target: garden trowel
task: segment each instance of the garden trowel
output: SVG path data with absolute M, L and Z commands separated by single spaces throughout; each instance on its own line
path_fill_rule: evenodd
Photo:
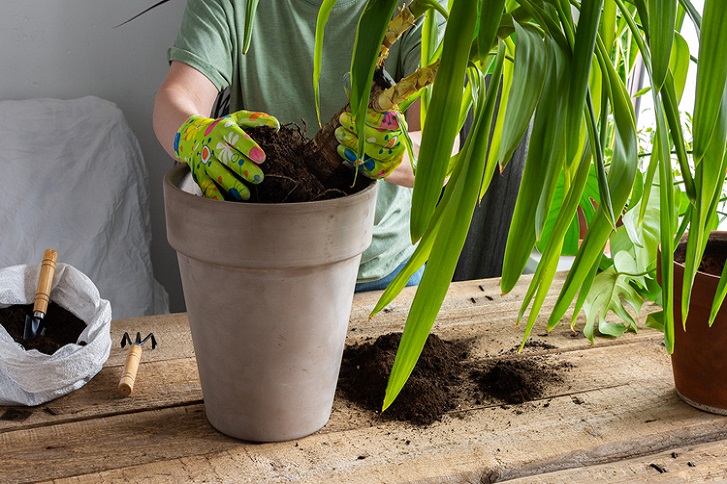
M 50 293 L 56 265 L 57 253 L 54 249 L 47 249 L 44 253 L 34 302 L 33 313 L 26 316 L 23 337 L 24 340 L 31 340 L 44 332 L 45 326 L 45 318 L 50 300 Z

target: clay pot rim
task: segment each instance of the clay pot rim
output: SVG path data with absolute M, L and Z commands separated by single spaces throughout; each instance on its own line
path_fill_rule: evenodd
M 272 210 L 289 211 L 294 207 L 304 212 L 308 207 L 327 205 L 350 205 L 358 203 L 360 198 L 367 198 L 371 196 L 371 192 L 376 190 L 377 184 L 376 180 L 370 180 L 370 184 L 362 190 L 346 196 L 329 199 L 306 202 L 257 203 L 244 203 L 211 199 L 190 193 L 180 188 L 181 183 L 190 170 L 188 165 L 180 163 L 168 170 L 163 179 L 164 186 L 170 190 L 170 195 L 184 199 L 189 203 L 194 203 L 203 206 L 207 204 L 217 204 L 213 209 L 218 210 L 235 210 L 241 207 L 245 210 Z

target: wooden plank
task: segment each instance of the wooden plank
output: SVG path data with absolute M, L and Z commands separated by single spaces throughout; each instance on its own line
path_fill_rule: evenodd
M 128 456 L 115 454 L 117 467 L 102 471 L 81 467 L 95 472 L 55 482 L 126 482 L 144 476 L 145 482 L 291 482 L 310 483 L 333 482 L 363 483 L 380 482 L 491 482 L 568 468 L 576 468 L 663 451 L 686 445 L 697 444 L 704 439 L 719 440 L 727 438 L 727 422 L 716 416 L 706 416 L 679 403 L 671 391 L 651 382 L 646 390 L 653 396 L 647 401 L 635 399 L 642 391 L 632 386 L 607 389 L 587 395 L 588 403 L 575 406 L 569 397 L 552 398 L 545 419 L 543 407 L 523 405 L 517 411 L 496 407 L 423 430 L 389 423 L 370 429 L 317 434 L 299 441 L 274 444 L 250 445 L 216 439 L 193 419 L 184 420 L 191 451 L 169 460 L 169 446 L 158 445 L 159 437 L 135 452 L 138 462 L 133 466 L 118 460 Z M 157 425 L 164 425 L 184 416 L 176 414 L 159 416 Z M 604 417 L 594 417 L 594 409 L 602 406 L 608 409 Z M 209 452 L 195 454 L 195 450 L 206 443 Z M 625 399 L 620 407 L 612 405 L 619 397 Z M 114 455 L 100 450 L 98 457 Z M 129 446 L 125 433 L 120 439 Z M 531 425 L 536 417 L 541 425 Z
M 714 442 L 683 447 L 679 447 L 655 454 L 596 466 L 585 467 L 552 473 L 535 475 L 510 481 L 513 484 L 537 483 L 542 484 L 580 484 L 585 482 L 594 483 L 625 484 L 651 482 L 681 484 L 687 482 L 691 483 L 722 482 L 727 481 L 727 462 L 726 458 L 727 441 L 719 440 Z
M 727 420 L 689 408 L 675 396 L 668 360 L 656 342 L 647 340 L 628 344 L 571 351 L 551 358 L 575 363 L 567 379 L 540 400 L 507 407 L 495 401 L 464 408 L 445 417 L 444 421 L 425 428 L 380 419 L 338 399 L 330 423 L 320 433 L 294 442 L 254 445 L 228 438 L 211 429 L 204 416 L 202 405 L 189 405 L 1 433 L 0 448 L 4 457 L 0 477 L 1 482 L 53 479 L 85 473 L 77 482 L 120 482 L 132 473 L 185 482 L 212 478 L 240 482 L 329 482 L 344 473 L 347 482 L 382 482 L 382 478 L 444 482 L 445 476 L 465 481 L 488 475 L 511 478 L 603 463 L 727 437 Z

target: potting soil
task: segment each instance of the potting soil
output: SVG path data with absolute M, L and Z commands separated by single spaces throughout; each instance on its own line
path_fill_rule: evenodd
M 20 344 L 27 350 L 35 349 L 45 354 L 52 355 L 59 349 L 69 343 L 86 344 L 77 340 L 86 327 L 85 323 L 66 309 L 51 301 L 45 317 L 45 333 L 27 341 L 22 340 L 26 315 L 32 315 L 33 309 L 33 304 L 9 306 L 5 308 L 0 308 L 0 323 L 14 340 Z

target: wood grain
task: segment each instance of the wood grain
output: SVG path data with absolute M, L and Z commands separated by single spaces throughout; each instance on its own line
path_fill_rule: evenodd
M 727 438 L 727 419 L 689 408 L 675 395 L 669 360 L 663 348 L 661 333 L 646 330 L 617 339 L 600 339 L 595 346 L 570 330 L 567 323 L 548 334 L 538 327 L 532 337 L 548 345 L 526 349 L 519 355 L 512 350 L 519 345 L 523 332 L 514 325 L 524 289 L 521 284 L 510 295 L 500 296 L 496 279 L 453 284 L 434 329 L 442 338 L 474 340 L 470 363 L 537 356 L 556 365 L 567 363 L 571 369 L 539 399 L 512 406 L 483 396 L 478 402 L 466 401 L 435 424 L 424 428 L 393 421 L 358 407 L 337 394 L 330 422 L 318 433 L 296 441 L 257 445 L 229 438 L 213 429 L 206 420 L 186 314 L 177 314 L 113 321 L 112 340 L 120 342 L 124 331 L 155 334 L 159 344 L 154 351 L 145 351 L 133 395 L 126 399 L 115 394 L 126 352 L 115 345 L 103 370 L 82 389 L 36 408 L 0 407 L 0 482 L 182 482 L 298 482 L 302 483 L 491 482 L 513 479 L 517 482 L 645 482 L 667 478 L 706 482 L 726 475 L 719 451 Z M 413 290 L 406 290 L 401 298 L 370 320 L 369 314 L 381 293 L 359 294 L 355 297 L 347 343 L 359 342 L 402 329 Z M 546 302 L 545 315 L 555 300 L 554 294 Z

